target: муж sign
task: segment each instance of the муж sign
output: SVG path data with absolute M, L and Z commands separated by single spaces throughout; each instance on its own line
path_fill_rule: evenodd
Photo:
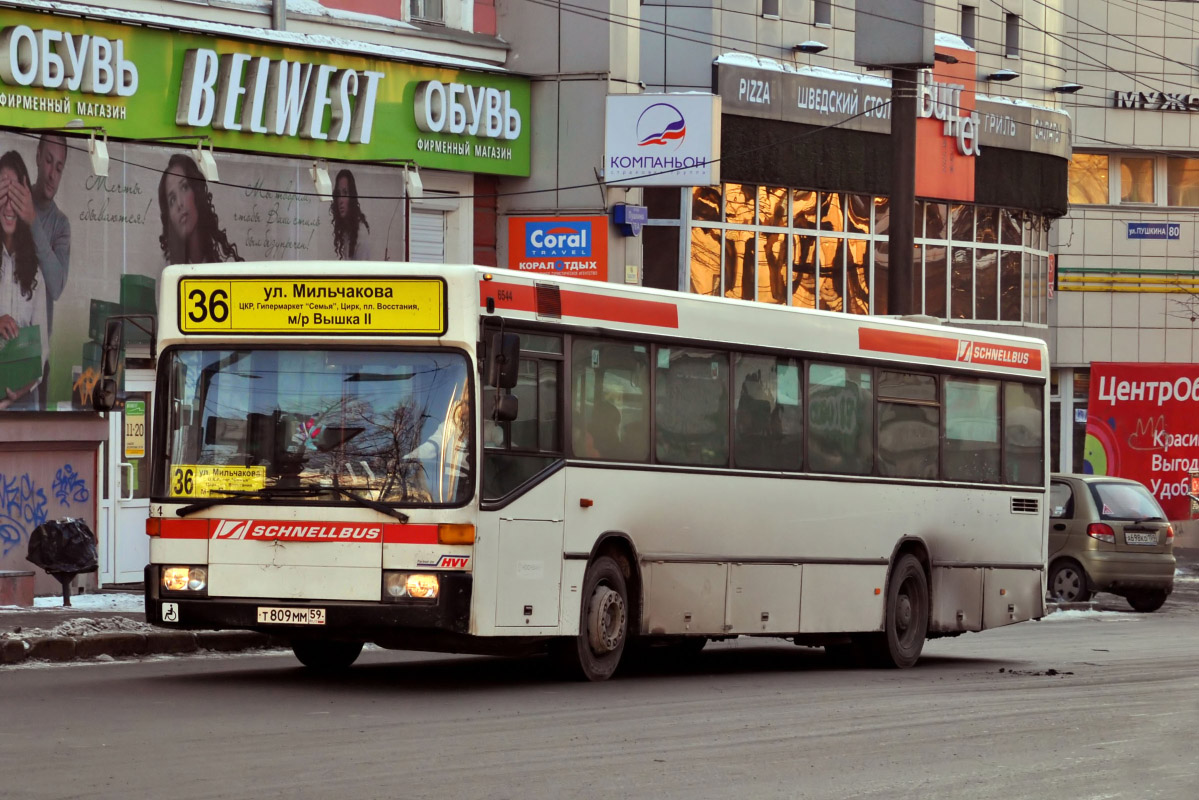
M 519 176 L 529 175 L 530 88 L 528 79 L 504 74 L 474 72 L 225 38 L 0 8 L 0 114 L 6 125 L 31 128 L 60 127 L 74 120 L 103 127 L 109 137 L 146 140 L 193 135 L 209 137 L 216 148 L 346 161 L 411 159 L 427 168 Z
M 607 97 L 605 134 L 604 179 L 606 183 L 628 186 L 681 186 L 714 185 L 719 183 L 720 112 L 721 104 L 718 95 L 697 94 L 659 94 L 611 95 Z

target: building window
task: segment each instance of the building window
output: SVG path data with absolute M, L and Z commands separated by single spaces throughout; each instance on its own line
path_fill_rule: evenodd
M 1068 190 L 1068 203 L 1073 204 L 1109 204 L 1109 156 L 1105 154 L 1080 153 L 1074 152 L 1069 167 Z
M 1151 157 L 1120 157 L 1120 202 L 1126 204 L 1151 204 L 1155 202 L 1155 159 Z
M 1167 194 L 1167 204 L 1171 206 L 1199 206 L 1199 159 L 1191 158 L 1172 157 L 1167 159 L 1167 176 L 1166 180 Z
M 1009 13 L 1006 15 L 1005 38 L 1005 56 L 1015 58 L 1020 57 L 1020 15 Z
M 693 293 L 783 305 L 864 314 L 886 314 L 889 208 L 888 198 L 778 186 L 728 183 L 720 187 L 693 187 L 684 198 L 684 287 Z M 1048 243 L 1044 218 L 1021 210 L 928 201 L 918 203 L 914 265 L 922 290 L 915 299 L 919 312 L 947 319 L 1045 324 Z M 654 284 L 668 289 L 668 278 Z
M 832 0 L 814 0 L 813 5 L 813 23 L 817 25 L 822 25 L 831 26 L 832 22 Z
M 976 47 L 976 39 L 977 7 L 962 5 L 961 10 L 961 29 L 960 33 L 961 37 L 966 44 L 971 47 Z
M 762 16 L 775 19 L 779 18 L 779 0 L 762 0 Z
M 416 20 L 431 22 L 444 22 L 443 0 L 410 0 L 410 18 Z

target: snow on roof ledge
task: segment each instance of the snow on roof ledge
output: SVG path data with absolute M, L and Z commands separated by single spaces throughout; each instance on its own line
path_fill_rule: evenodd
M 159 26 L 182 31 L 255 40 L 279 45 L 338 51 L 395 60 L 425 63 L 445 67 L 493 72 L 507 72 L 504 68 L 490 63 L 332 36 L 247 27 L 241 25 L 114 9 L 68 2 L 55 2 L 48 0 L 6 0 L 6 4 L 20 9 L 59 13 L 113 22 Z M 307 15 L 321 9 L 321 16 L 348 21 L 367 22 L 394 27 L 396 32 L 410 33 L 420 30 L 411 25 L 388 18 L 327 9 L 312 0 L 287 0 L 288 8 Z M 269 10 L 270 0 L 222 0 L 230 9 L 243 4 L 249 11 L 260 8 Z

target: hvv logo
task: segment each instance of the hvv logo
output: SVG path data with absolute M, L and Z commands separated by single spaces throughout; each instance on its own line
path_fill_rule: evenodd
M 527 222 L 525 234 L 526 239 L 525 248 L 527 257 L 592 257 L 592 239 L 591 224 L 587 222 Z

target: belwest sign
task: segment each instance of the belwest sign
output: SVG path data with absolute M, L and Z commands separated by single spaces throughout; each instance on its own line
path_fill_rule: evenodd
M 508 223 L 509 238 L 508 257 L 508 268 L 523 271 L 554 273 L 570 277 L 607 280 L 608 217 L 604 216 L 584 216 L 580 217 L 510 217 Z
M 0 116 L 6 125 L 34 128 L 61 126 L 74 119 L 103 127 L 112 138 L 159 139 L 188 135 L 209 136 L 215 147 L 340 160 L 410 159 L 428 168 L 522 176 L 529 175 L 529 80 L 511 75 L 468 71 L 188 33 L 45 15 L 0 7 Z

